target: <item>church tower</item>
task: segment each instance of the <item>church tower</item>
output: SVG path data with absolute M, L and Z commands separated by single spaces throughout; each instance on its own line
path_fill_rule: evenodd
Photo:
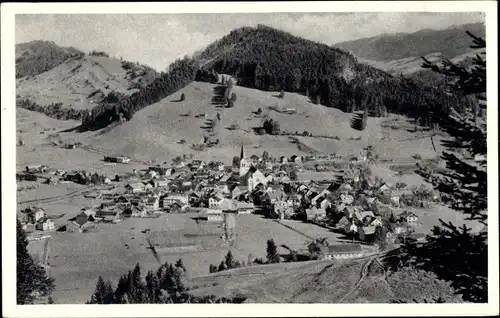
M 250 162 L 245 158 L 244 153 L 244 149 L 243 144 L 241 145 L 240 160 L 239 175 L 241 176 L 245 175 L 248 171 L 250 167 Z

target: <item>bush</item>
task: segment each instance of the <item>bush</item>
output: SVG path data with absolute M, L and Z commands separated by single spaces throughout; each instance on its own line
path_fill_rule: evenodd
M 233 108 L 234 106 L 234 101 L 232 99 L 228 99 L 227 102 L 226 108 Z
M 271 118 L 270 119 L 266 119 L 263 124 L 263 128 L 266 133 L 271 135 L 275 135 L 279 134 L 280 130 L 279 122 L 275 121 Z
M 180 99 L 180 101 L 185 101 L 185 95 L 186 94 L 182 93 Z
M 285 92 L 284 94 L 284 90 L 281 90 L 279 96 L 279 98 L 284 98 Z
M 235 93 L 232 93 L 231 96 L 230 100 L 234 102 L 235 100 L 236 102 L 237 97 Z

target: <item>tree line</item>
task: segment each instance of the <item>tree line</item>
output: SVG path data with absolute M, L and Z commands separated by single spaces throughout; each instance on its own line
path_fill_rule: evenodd
M 82 126 L 91 130 L 103 128 L 114 122 L 119 121 L 122 117 L 126 120 L 130 120 L 136 112 L 152 104 L 157 102 L 185 86 L 194 80 L 198 67 L 196 62 L 192 59 L 186 57 L 175 61 L 170 65 L 167 72 L 162 72 L 153 82 L 142 88 L 137 92 L 129 96 L 113 92 L 113 96 L 110 96 L 99 105 L 95 107 L 87 114 L 82 119 Z

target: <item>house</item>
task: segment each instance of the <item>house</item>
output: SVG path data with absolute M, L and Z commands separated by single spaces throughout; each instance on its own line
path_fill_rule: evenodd
M 191 204 L 192 204 L 199 201 L 203 196 L 204 195 L 200 192 L 196 192 L 196 191 L 188 194 L 188 203 Z
M 376 217 L 371 221 L 369 225 L 375 227 L 380 226 L 384 225 L 383 224 L 381 217 L 378 216 Z
M 260 159 L 257 155 L 253 154 L 250 158 L 251 161 L 255 164 L 260 161 Z
M 405 222 L 410 226 L 415 227 L 419 225 L 418 219 L 419 220 L 417 215 L 413 213 L 406 211 L 399 215 L 398 216 L 399 221 L 404 222 Z
M 145 191 L 145 185 L 141 182 L 137 182 L 135 183 L 131 183 L 126 185 L 125 188 L 128 193 L 140 193 Z
M 210 197 L 208 201 L 209 205 L 209 209 L 219 209 L 221 204 L 224 199 L 221 195 L 217 194 L 215 195 Z
M 231 178 L 232 177 L 228 174 L 225 174 L 219 179 L 218 184 L 221 185 L 226 185 Z
M 46 214 L 46 210 L 42 208 L 36 207 L 32 207 L 26 209 L 22 211 L 25 215 L 25 219 L 26 223 L 36 224 L 38 221 L 44 218 Z
M 370 220 L 374 218 L 376 218 L 375 217 L 372 211 L 356 211 L 353 217 L 359 221 L 359 222 L 364 223 L 366 219 Z
M 147 213 L 150 213 L 158 210 L 159 208 L 159 198 L 157 197 L 149 197 L 146 201 L 144 206 Z
M 186 181 L 182 182 L 182 187 L 187 188 L 191 188 L 192 186 L 192 182 L 190 181 Z
M 365 226 L 360 228 L 359 227 L 358 233 L 360 240 L 364 241 L 368 241 L 372 239 L 374 234 L 375 234 L 376 227 L 372 226 Z
M 158 178 L 153 181 L 154 187 L 158 188 L 159 187 L 167 187 L 170 182 L 170 180 L 163 178 Z
M 116 157 L 116 162 L 125 164 L 129 163 L 131 159 L 127 157 L 125 157 L 119 156 L 121 157 Z
M 340 196 L 340 200 L 342 204 L 348 205 L 352 204 L 354 201 L 354 197 L 352 195 L 346 194 L 341 194 Z
M 163 204 L 165 208 L 174 204 L 174 203 L 178 203 L 181 207 L 188 204 L 188 198 L 184 196 L 166 196 L 163 200 Z
M 276 178 L 276 174 L 273 172 L 268 173 L 265 177 L 266 179 L 266 183 L 269 183 L 274 182 L 275 178 Z
M 229 197 L 230 197 L 232 192 L 230 188 L 227 184 L 223 185 L 219 185 L 218 188 L 218 190 L 224 195 L 222 196 Z
M 347 206 L 342 210 L 341 210 L 347 218 L 354 218 L 356 213 L 358 213 L 360 212 L 360 208 L 356 206 Z M 360 217 L 359 215 L 358 217 Z
M 349 229 L 351 225 L 351 221 L 345 216 L 343 216 L 337 223 L 335 226 L 336 229 L 346 231 L 344 232 L 349 232 Z
M 323 209 L 327 209 L 327 208 L 331 207 L 332 203 L 326 198 L 322 197 L 316 203 L 318 207 L 319 204 L 319 208 Z
M 238 198 L 243 195 L 249 192 L 248 187 L 246 186 L 236 186 L 232 189 L 231 194 L 231 198 L 236 199 L 234 198 Z
M 145 175 L 146 178 L 152 179 L 160 175 L 159 174 L 159 173 L 154 170 L 148 170 Z
M 82 233 L 85 229 L 94 226 L 93 222 L 95 219 L 91 216 L 88 215 L 84 212 L 79 213 L 76 217 L 69 220 L 68 221 L 66 227 L 67 232 L 78 232 Z
M 51 231 L 55 229 L 55 226 L 54 222 L 46 217 L 44 217 L 37 222 L 35 228 L 40 231 Z
M 322 219 L 326 217 L 326 210 L 319 208 L 319 209 L 314 206 L 310 209 L 306 209 L 307 219 L 308 220 Z
M 332 245 L 322 244 L 317 242 L 313 242 L 308 245 L 308 249 L 312 259 L 313 258 L 323 260 L 346 259 L 360 257 L 364 254 L 360 244 L 346 244 Z
M 302 157 L 296 155 L 292 155 L 290 159 L 290 161 L 295 163 L 298 164 L 302 163 Z
M 123 216 L 130 217 L 145 217 L 147 214 L 147 210 L 142 207 L 133 206 L 129 206 L 124 210 L 123 215 Z
M 331 193 L 329 190 L 325 189 L 323 189 L 315 196 L 311 199 L 311 203 L 312 205 L 316 205 L 316 201 L 327 196 L 328 195 L 332 194 Z
M 288 205 L 286 201 L 282 200 L 279 200 L 274 203 L 274 210 L 277 215 L 282 219 L 286 216 L 290 216 L 293 215 L 294 211 L 293 208 Z
M 328 248 L 328 259 L 344 259 L 355 258 L 363 256 L 363 252 L 362 248 L 360 244 L 341 244 L 337 245 L 330 245 Z

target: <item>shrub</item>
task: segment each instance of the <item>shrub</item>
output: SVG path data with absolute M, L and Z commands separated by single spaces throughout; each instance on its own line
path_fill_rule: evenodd
M 184 101 L 185 99 L 185 95 L 183 92 L 180 97 L 180 101 Z
M 271 118 L 270 119 L 266 119 L 263 124 L 263 128 L 266 133 L 271 135 L 275 135 L 279 134 L 280 130 L 279 122 L 275 121 Z
M 284 94 L 284 90 L 281 90 L 279 96 L 279 98 L 284 98 L 285 92 Z
M 234 102 L 235 100 L 236 102 L 237 97 L 235 93 L 232 93 L 231 96 L 230 100 Z

